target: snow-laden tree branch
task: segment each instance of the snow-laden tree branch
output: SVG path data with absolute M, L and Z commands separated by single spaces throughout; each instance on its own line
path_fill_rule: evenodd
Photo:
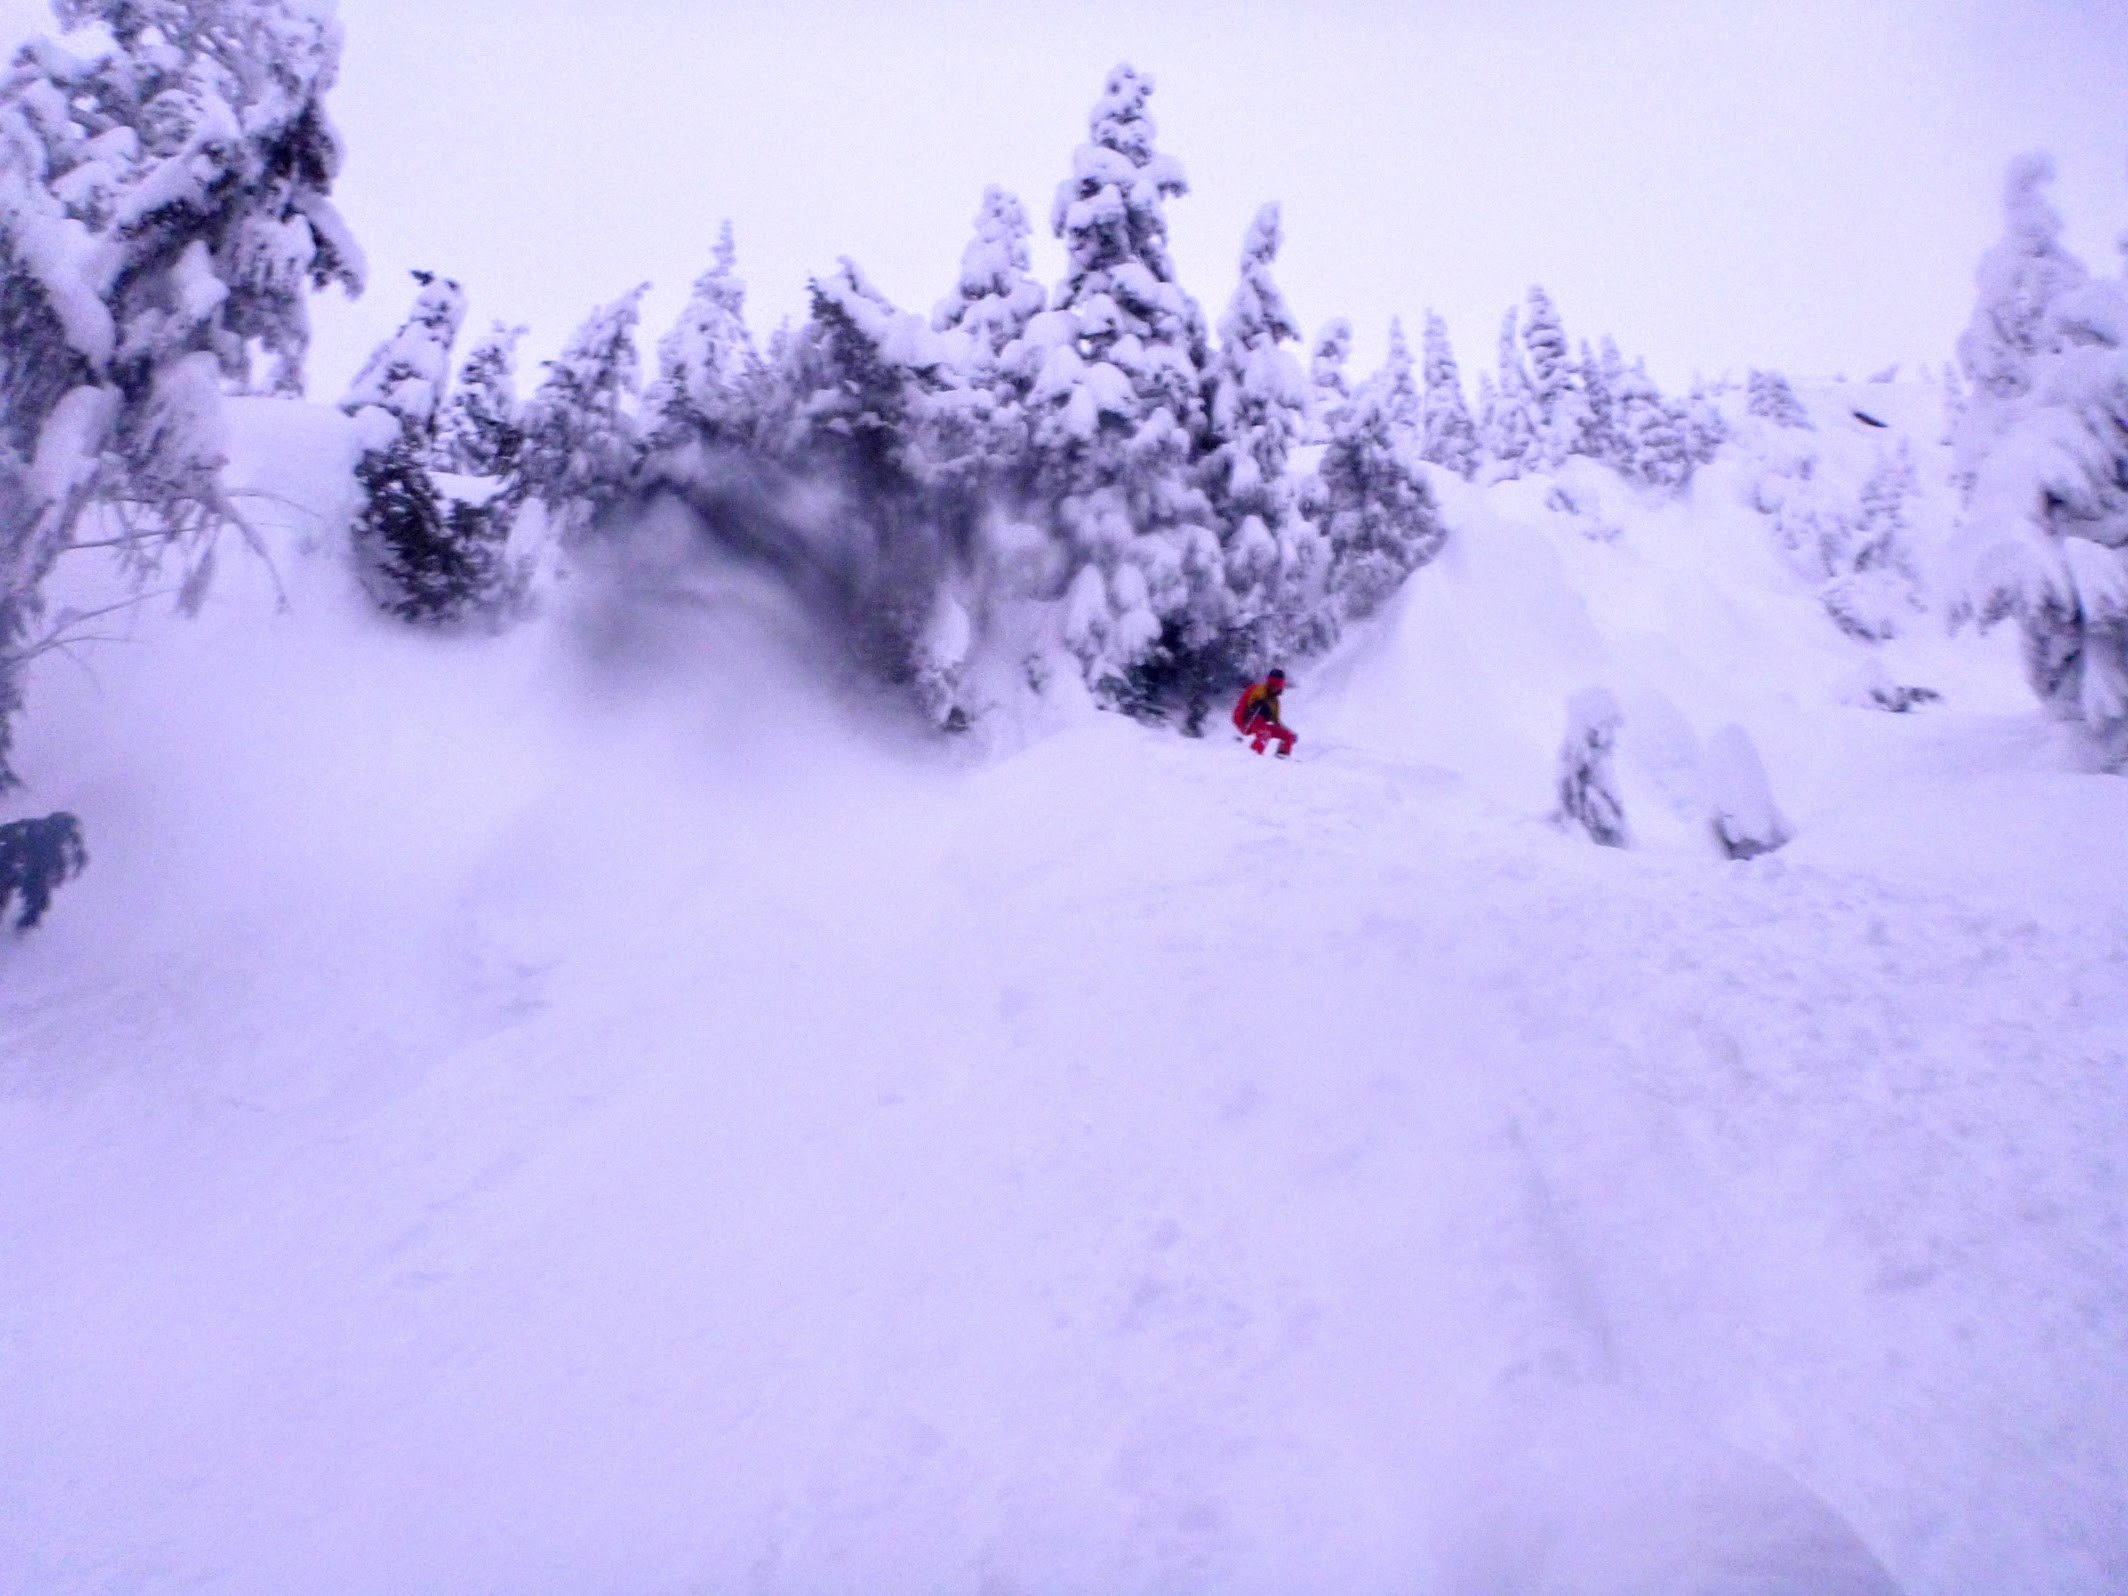
M 305 295 L 331 282 L 360 291 L 362 257 L 328 197 L 342 154 L 322 102 L 336 75 L 342 37 L 329 0 L 59 0 L 54 9 L 63 28 L 101 24 L 111 44 L 82 57 L 47 39 L 24 46 L 0 83 L 0 785 L 16 779 L 6 756 L 47 575 L 91 505 L 122 505 L 127 550 L 146 571 L 164 546 L 189 546 L 194 579 L 210 570 L 213 533 L 240 522 L 219 482 L 227 451 L 219 401 L 226 387 L 251 387 L 261 360 L 272 392 L 299 392 L 309 335 Z

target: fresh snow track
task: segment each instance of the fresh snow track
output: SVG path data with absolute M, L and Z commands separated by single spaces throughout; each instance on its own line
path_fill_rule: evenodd
M 0 953 L 0 1591 L 758 1591 L 2099 1592 L 2128 1586 L 2128 1318 L 2117 1129 L 2128 1106 L 2120 782 L 2069 772 L 2034 716 L 2007 714 L 1923 647 L 1955 701 L 1936 719 L 1826 707 L 1841 662 L 1775 593 L 1717 569 L 1687 580 L 1739 686 L 1651 646 L 1633 585 L 1573 540 L 1502 573 L 1495 548 L 1463 547 L 1288 701 L 1307 755 L 1287 765 L 1097 716 L 981 764 L 898 747 L 797 660 L 772 603 L 735 581 L 666 593 L 650 628 L 618 629 L 590 594 L 499 643 L 436 643 L 362 617 L 331 562 L 289 558 L 293 614 L 267 619 L 239 580 L 201 622 L 40 683 L 23 762 L 90 822 L 94 863 L 39 932 Z M 1560 698 L 1579 671 L 1620 672 L 1621 697 L 1671 734 L 1628 750 L 1629 800 L 1649 809 L 1690 786 L 1677 749 L 1717 717 L 1751 723 L 1800 835 L 1782 854 L 1732 866 L 1676 817 L 1638 851 L 1595 850 L 1543 824 Z M 1521 686 L 1477 642 L 1535 610 L 1505 647 Z M 333 425 L 316 417 L 290 451 L 331 457 Z

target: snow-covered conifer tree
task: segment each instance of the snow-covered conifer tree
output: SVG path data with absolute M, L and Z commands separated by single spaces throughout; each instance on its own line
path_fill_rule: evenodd
M 1351 397 L 1352 385 L 1347 371 L 1353 344 L 1353 328 L 1346 318 L 1334 318 L 1321 328 L 1311 349 L 1309 371 L 1312 401 L 1309 416 L 1308 442 L 1319 443 L 1326 439 L 1332 415 Z
M 1530 381 L 1523 365 L 1517 330 L 1517 310 L 1511 306 L 1504 318 L 1498 343 L 1497 380 L 1480 386 L 1479 442 L 1485 458 L 1483 469 L 1487 481 L 1516 479 L 1536 463 L 1532 458 L 1536 443 L 1530 396 Z
M 475 344 L 462 365 L 454 387 L 437 422 L 433 460 L 438 469 L 478 477 L 502 477 L 515 469 L 523 442 L 520 408 L 515 389 L 515 349 L 528 329 L 497 324 Z
M 1972 567 L 1963 609 L 1977 611 L 1983 624 L 2014 616 L 2022 630 L 2027 676 L 2040 699 L 2058 716 L 2085 724 L 2113 762 L 2128 760 L 2128 280 L 2092 278 L 2058 243 L 2060 222 L 2042 193 L 2049 169 L 2029 159 L 2013 167 L 2006 202 L 2006 239 L 1984 258 L 1979 275 L 1979 303 L 1959 353 L 1974 387 L 1961 427 L 1961 457 L 1969 473 L 1964 526 Z
M 1422 412 L 1420 457 L 1450 470 L 1467 480 L 1476 474 L 1479 457 L 1477 433 L 1463 393 L 1459 371 L 1443 318 L 1429 309 L 1424 330 Z
M 655 446 L 673 447 L 692 441 L 731 441 L 743 432 L 747 408 L 743 388 L 745 376 L 755 357 L 744 317 L 744 283 L 736 274 L 736 250 L 730 222 L 721 225 L 711 269 L 698 278 L 675 326 L 659 343 L 659 376 L 644 395 L 643 410 Z
M 1215 444 L 1205 463 L 1206 487 L 1223 529 L 1225 575 L 1233 603 L 1227 626 L 1256 632 L 1258 652 L 1283 655 L 1307 647 L 1305 629 L 1325 572 L 1321 537 L 1298 511 L 1295 486 L 1287 477 L 1287 458 L 1305 431 L 1310 386 L 1296 359 L 1281 346 L 1300 332 L 1271 274 L 1281 239 L 1279 208 L 1273 203 L 1259 210 L 1244 238 L 1238 287 L 1220 323 L 1220 347 L 1211 372 L 1210 431 Z
M 545 505 L 551 526 L 562 536 L 574 536 L 626 493 L 641 451 L 639 425 L 632 403 L 638 390 L 639 358 L 634 340 L 645 284 L 594 312 L 575 332 L 556 359 L 545 364 L 547 374 L 525 407 L 520 472 L 527 493 Z
M 436 421 L 448 386 L 451 353 L 466 310 L 466 296 L 458 283 L 422 270 L 412 273 L 420 288 L 409 316 L 396 333 L 372 352 L 339 405 L 349 416 L 371 406 L 391 415 L 405 440 L 424 452 L 434 435 Z
M 1591 458 L 1607 464 L 1616 461 L 1616 401 L 1607 381 L 1602 363 L 1585 339 L 1580 341 L 1578 368 L 1587 415 L 1583 436 L 1584 452 Z
M 1196 481 L 1206 423 L 1203 400 L 1209 346 L 1202 310 L 1180 286 L 1168 251 L 1165 201 L 1188 192 L 1180 164 L 1155 148 L 1155 127 L 1146 109 L 1153 81 L 1125 64 L 1112 71 L 1051 211 L 1052 228 L 1066 246 L 1067 273 L 1028 336 L 1047 352 L 1030 395 L 1036 448 L 1051 514 L 1071 571 L 1065 606 L 1065 637 L 1096 689 L 1120 702 L 1132 673 L 1161 648 L 1198 648 L 1212 640 L 1225 617 L 1222 561 L 1211 509 Z
M 1623 803 L 1611 764 L 1623 715 L 1615 696 L 1607 688 L 1590 687 L 1575 693 L 1568 702 L 1568 726 L 1558 760 L 1557 805 L 1552 820 L 1563 826 L 1577 826 L 1599 845 L 1626 847 L 1629 837 Z
M 1531 391 L 1539 422 L 1549 422 L 1560 397 L 1572 384 L 1572 363 L 1568 341 L 1555 305 L 1541 285 L 1532 285 L 1526 295 L 1526 313 L 1519 332 L 1527 355 Z
M 959 363 L 962 375 L 956 391 L 965 396 L 970 446 L 997 464 L 1024 454 L 1027 446 L 1026 395 L 1034 379 L 1039 352 L 1025 342 L 1029 325 L 1044 309 L 1047 295 L 1031 276 L 1030 225 L 1018 197 L 995 185 L 986 189 L 975 222 L 975 236 L 964 251 L 954 292 L 936 306 L 931 326 L 950 341 L 949 355 Z
M 1479 452 L 1479 474 L 1482 480 L 1489 482 L 1496 479 L 1490 452 L 1492 439 L 1496 431 L 1499 406 L 1498 390 L 1491 373 L 1481 369 L 1477 375 L 1475 421 L 1475 429 Z
M 1043 310 L 1047 296 L 1031 276 L 1030 225 L 1018 197 L 994 184 L 986 189 L 975 222 L 975 235 L 963 253 L 954 291 L 935 308 L 932 325 L 939 333 L 961 332 L 969 338 L 967 358 L 970 372 L 985 378 L 1002 368 L 1008 350 L 1022 339 L 1032 318 Z
M 1045 352 L 1027 340 L 1028 327 L 1044 309 L 1047 294 L 1030 275 L 1030 225 L 1019 199 L 995 184 L 985 190 L 952 292 L 938 303 L 931 318 L 941 370 L 926 385 L 923 448 L 944 512 L 969 525 L 988 523 L 995 514 L 1013 521 L 1031 492 L 1034 469 L 1027 397 Z
M 1402 443 L 1416 449 L 1423 443 L 1424 404 L 1410 348 L 1399 317 L 1392 316 L 1388 332 L 1386 358 L 1378 376 L 1384 387 L 1384 403 L 1392 425 Z
M 1179 286 L 1168 249 L 1165 201 L 1189 192 L 1180 162 L 1154 149 L 1157 128 L 1146 109 L 1155 82 L 1126 64 L 1113 69 L 1089 121 L 1089 140 L 1074 152 L 1073 176 L 1060 185 L 1052 207 L 1052 229 L 1067 249 L 1067 273 L 1054 298 L 1054 308 L 1077 314 L 1078 353 L 1087 361 L 1118 361 L 1142 397 L 1164 405 L 1180 424 L 1195 419 L 1202 404 L 1199 379 L 1209 356 L 1202 310 Z
M 1814 424 L 1795 394 L 1788 378 L 1780 372 L 1753 369 L 1747 377 L 1746 414 L 1764 419 L 1779 427 L 1814 431 Z
M 1527 315 L 1521 335 L 1528 357 L 1529 404 L 1535 461 L 1548 470 L 1556 470 L 1569 455 L 1588 452 L 1586 433 L 1590 412 L 1557 309 L 1541 286 L 1531 286 L 1527 296 Z
M 1983 256 L 1976 273 L 1977 303 L 1957 346 L 1959 361 L 1974 388 L 1953 439 L 1958 470 L 1970 480 L 1981 459 L 2016 419 L 2018 402 L 2032 390 L 2036 363 L 2057 346 L 2050 316 L 2056 300 L 2088 279 L 2085 266 L 2061 244 L 2063 220 L 2047 194 L 2055 173 L 2050 157 L 2030 154 L 2013 162 L 2004 183 L 2004 237 Z
M 1671 406 L 1664 399 L 1647 372 L 1643 361 L 1636 361 L 1625 373 L 1616 391 L 1619 440 L 1618 470 L 1630 479 L 1654 486 L 1677 488 L 1690 477 L 1692 463 L 1688 441 Z
M 495 620 L 508 605 L 510 581 L 504 554 L 510 500 L 457 498 L 442 493 L 424 461 L 403 446 L 365 451 L 354 470 L 365 499 L 352 533 L 358 573 L 377 606 L 404 621 L 431 626 L 451 625 L 473 617 Z
M 467 305 L 459 284 L 423 271 L 414 273 L 420 289 L 406 322 L 371 355 L 340 404 L 343 410 L 371 424 L 375 437 L 354 468 L 365 497 L 350 534 L 360 580 L 379 607 L 406 621 L 430 625 L 452 624 L 475 614 L 492 614 L 501 600 L 505 514 L 487 502 L 448 498 L 438 490 L 430 465 L 452 348 Z
M 856 487 L 876 494 L 929 481 L 932 462 L 926 450 L 928 397 L 956 379 L 942 342 L 918 316 L 895 307 L 853 261 L 844 258 L 836 271 L 811 283 L 812 316 L 792 344 L 791 363 L 796 376 L 797 408 L 793 458 L 800 463 L 826 461 L 854 475 Z
M 694 300 L 663 347 L 663 374 L 645 398 L 663 413 L 636 470 L 601 475 L 621 491 L 671 491 L 695 510 L 707 535 L 727 538 L 780 576 L 860 668 L 911 691 L 942 726 L 966 724 L 954 694 L 981 621 L 981 594 L 971 576 L 974 473 L 987 464 L 969 432 L 970 339 L 963 328 L 938 329 L 892 303 L 851 259 L 810 282 L 810 310 L 803 324 L 779 326 L 758 358 L 746 337 L 728 235 L 715 268 L 697 283 Z M 578 340 L 610 408 L 625 423 L 622 350 L 608 311 Z M 626 425 L 609 431 L 608 453 L 626 459 Z
M 1415 568 L 1432 558 L 1447 535 L 1430 488 L 1419 465 L 1419 444 L 1410 415 L 1416 395 L 1409 351 L 1401 336 L 1393 336 L 1388 361 L 1337 414 L 1318 469 L 1324 530 L 1331 546 L 1329 585 L 1340 615 L 1357 619 L 1375 611 Z
M 1833 522 L 1821 537 L 1818 553 L 1823 582 L 1820 595 L 1835 623 L 1857 639 L 1874 642 L 1896 636 L 1905 619 L 1920 608 L 1920 571 L 1911 549 L 1907 504 L 1918 492 L 1918 473 L 1909 447 L 1903 439 L 1896 448 L 1881 454 L 1861 489 L 1856 515 Z
M 785 464 L 836 490 L 838 544 L 829 550 L 816 541 L 809 559 L 826 563 L 847 641 L 862 663 L 890 681 L 913 684 L 926 709 L 943 725 L 957 722 L 951 692 L 977 622 L 952 590 L 972 543 L 968 438 L 963 427 L 966 368 L 954 359 L 956 340 L 933 329 L 924 318 L 895 307 L 851 261 L 843 260 L 835 272 L 812 283 L 812 315 L 789 343 L 786 365 L 794 410 L 783 456 Z
M 1592 457 L 1624 473 L 1630 457 L 1623 404 L 1627 369 L 1613 338 L 1605 335 L 1595 358 L 1591 360 L 1586 344 L 1583 348 L 1582 370 L 1592 416 L 1590 433 Z
M 92 505 L 112 506 L 134 569 L 152 569 L 162 551 L 183 544 L 198 558 L 184 593 L 197 596 L 216 528 L 239 520 L 219 486 L 224 444 L 218 404 L 224 385 L 249 386 L 256 358 L 269 358 L 274 391 L 298 391 L 309 334 L 305 293 L 332 281 L 359 291 L 362 259 L 328 197 L 341 152 L 321 101 L 336 76 L 341 34 L 328 6 L 308 0 L 66 0 L 58 15 L 66 26 L 100 25 L 107 44 L 85 58 L 44 40 L 23 49 L 0 81 L 0 785 L 9 780 L 8 731 L 21 700 L 21 666 L 47 642 L 36 634 L 43 582 Z
M 1711 463 L 1730 434 L 1728 423 L 1704 381 L 1696 378 L 1692 389 L 1686 399 L 1671 406 L 1673 417 L 1683 439 L 1688 467 L 1687 477 L 1699 466 Z

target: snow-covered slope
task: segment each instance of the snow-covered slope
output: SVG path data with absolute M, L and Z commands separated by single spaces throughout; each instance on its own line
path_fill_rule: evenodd
M 2128 1313 L 2117 1131 L 2128 1104 L 2127 786 L 2085 773 L 2023 698 L 2002 641 L 1943 640 L 1925 623 L 1875 650 L 1842 635 L 1771 544 L 1739 450 L 1668 507 L 1592 475 L 1564 511 L 1527 483 L 1450 497 L 1450 550 L 1288 697 L 1304 756 L 1286 765 L 1087 713 L 1010 756 L 904 740 L 813 666 L 773 596 L 726 570 L 648 596 L 610 571 L 563 586 L 542 621 L 494 641 L 436 642 L 365 614 L 333 546 L 351 443 L 333 414 L 262 404 L 245 416 L 258 484 L 283 502 L 283 614 L 257 569 L 234 565 L 207 616 L 43 674 L 22 744 L 36 805 L 80 812 L 96 857 L 37 934 L 0 949 L 0 1581 L 6 1591 L 2109 1591 L 2128 1585 Z M 1596 684 L 1619 696 L 1631 851 L 1597 850 L 1544 824 L 1567 694 Z M 1739 865 L 1710 841 L 1705 748 L 1732 723 L 1756 744 L 1795 842 Z M 1882 681 L 1944 694 L 1915 715 L 1858 706 Z M 1828 435 L 1846 396 L 1810 396 Z M 1922 447 L 1934 417 L 1890 418 Z

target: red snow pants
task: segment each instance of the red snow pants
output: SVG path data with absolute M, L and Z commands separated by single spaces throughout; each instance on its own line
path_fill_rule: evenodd
M 1252 720 L 1242 734 L 1250 739 L 1252 750 L 1260 755 L 1265 752 L 1268 740 L 1277 740 L 1280 744 L 1279 757 L 1289 757 L 1297 738 L 1294 732 L 1280 724 L 1259 717 Z

